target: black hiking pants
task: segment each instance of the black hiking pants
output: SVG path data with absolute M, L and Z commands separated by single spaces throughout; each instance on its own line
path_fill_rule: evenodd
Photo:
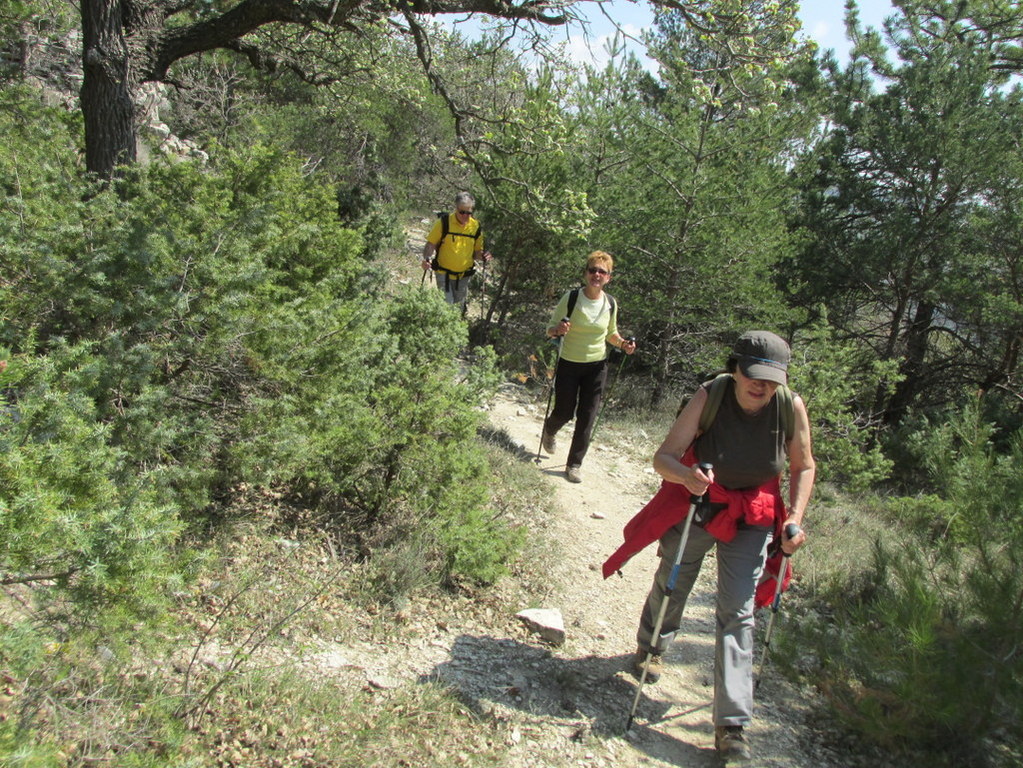
M 592 363 L 579 363 L 559 359 L 556 370 L 554 392 L 554 406 L 544 426 L 546 433 L 553 435 L 575 416 L 575 427 L 566 463 L 569 467 L 580 466 L 588 450 L 592 429 L 599 409 L 607 378 L 607 359 Z

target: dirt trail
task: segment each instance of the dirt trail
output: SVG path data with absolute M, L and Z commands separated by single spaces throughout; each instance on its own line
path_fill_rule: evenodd
M 564 455 L 571 432 L 564 433 L 553 456 L 542 455 L 538 468 L 553 486 L 559 512 L 549 531 L 561 546 L 551 578 L 552 589 L 541 606 L 497 605 L 494 626 L 459 634 L 429 674 L 456 688 L 483 713 L 514 722 L 508 766 L 717 766 L 711 718 L 713 655 L 713 556 L 709 557 L 688 605 L 681 635 L 666 655 L 666 672 L 656 685 L 645 685 L 632 731 L 626 736 L 624 729 L 637 685 L 628 670 L 635 645 L 636 622 L 657 561 L 653 545 L 626 564 L 624 575 L 603 581 L 599 565 L 620 544 L 623 525 L 650 497 L 659 483 L 651 469 L 596 441 L 583 467 L 583 484 L 569 484 L 563 476 Z M 806 710 L 793 690 L 779 680 L 765 679 L 758 696 L 755 722 L 749 731 L 755 757 L 751 765 L 802 768 L 842 765 L 806 728 Z M 508 385 L 489 411 L 491 423 L 523 461 L 531 461 L 537 449 L 542 409 L 527 401 L 523 391 Z M 514 614 L 525 607 L 557 608 L 563 615 L 567 642 L 557 649 L 546 645 L 514 621 Z

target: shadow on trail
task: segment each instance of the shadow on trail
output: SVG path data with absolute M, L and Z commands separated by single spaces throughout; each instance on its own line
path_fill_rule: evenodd
M 538 433 L 536 439 L 538 443 L 531 447 L 522 443 L 514 438 L 503 428 L 497 429 L 487 426 L 478 428 L 478 435 L 487 442 L 500 448 L 508 453 L 516 460 L 526 462 L 537 463 L 537 451 L 540 438 Z M 557 462 L 547 453 L 541 451 L 538 466 L 542 473 L 551 477 L 564 477 L 565 465 L 563 459 Z
M 664 733 L 657 727 L 666 726 L 677 732 L 693 731 L 693 742 L 707 742 L 708 734 L 684 723 L 686 715 L 710 705 L 706 703 L 681 710 L 653 685 L 644 686 L 630 734 L 626 737 L 625 728 L 638 684 L 627 671 L 631 662 L 631 654 L 606 657 L 593 655 L 571 658 L 558 657 L 550 648 L 492 636 L 461 635 L 454 642 L 449 660 L 439 664 L 428 674 L 421 677 L 420 682 L 439 682 L 454 689 L 465 703 L 483 717 L 496 716 L 496 706 L 511 708 L 564 727 L 566 738 L 574 738 L 588 730 L 602 738 L 625 737 L 633 748 L 670 765 L 681 766 L 717 766 L 714 751 Z
M 498 429 L 491 426 L 480 426 L 477 431 L 479 436 L 486 441 L 508 452 L 514 458 L 521 461 L 531 461 L 535 460 L 540 438 L 537 434 L 537 444 L 530 448 L 514 438 L 503 428 Z

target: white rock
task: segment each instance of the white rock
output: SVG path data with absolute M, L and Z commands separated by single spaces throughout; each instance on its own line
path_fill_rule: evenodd
M 565 633 L 564 622 L 561 612 L 557 609 L 526 609 L 518 613 L 517 617 L 532 631 L 538 634 L 545 640 L 555 645 L 562 645 L 565 641 Z

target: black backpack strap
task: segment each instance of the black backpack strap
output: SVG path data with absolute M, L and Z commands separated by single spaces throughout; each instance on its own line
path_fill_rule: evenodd
M 450 212 L 440 212 L 437 215 L 441 222 L 442 231 L 442 235 L 438 244 L 438 250 L 440 246 L 449 235 L 452 237 L 466 237 L 478 241 L 483 234 L 481 225 L 477 221 L 477 228 L 475 232 L 471 234 L 464 232 L 451 232 L 450 227 Z
M 577 302 L 580 288 L 572 288 L 569 294 L 566 316 L 570 318 Z M 613 297 L 609 294 L 604 293 L 609 301 L 611 314 L 614 315 L 616 311 L 616 303 Z
M 569 293 L 568 304 L 567 306 L 566 317 L 571 318 L 573 312 L 577 302 L 580 289 L 578 288 L 573 288 Z

